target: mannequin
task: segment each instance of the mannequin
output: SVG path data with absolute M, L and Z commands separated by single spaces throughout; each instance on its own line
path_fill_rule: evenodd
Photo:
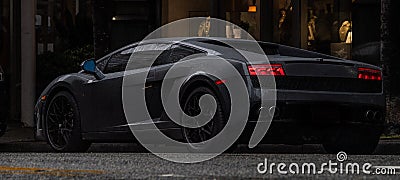
M 279 17 L 279 26 L 278 24 L 279 29 L 281 29 L 282 25 L 285 21 L 286 15 L 286 10 L 284 9 L 280 9 L 279 12 L 280 16 Z
M 346 20 L 346 21 L 343 22 L 339 30 L 339 35 L 341 43 L 342 42 L 351 43 L 351 26 L 351 22 Z M 350 39 L 348 39 L 349 37 Z
M 212 17 L 208 16 L 205 21 L 202 22 L 199 27 L 198 36 L 201 37 L 209 37 L 209 35 L 211 24 L 210 22 L 211 18 Z
M 314 15 L 313 10 L 310 10 L 310 18 L 308 24 L 308 39 L 309 41 L 313 41 L 315 40 L 316 28 L 316 22 L 317 16 Z

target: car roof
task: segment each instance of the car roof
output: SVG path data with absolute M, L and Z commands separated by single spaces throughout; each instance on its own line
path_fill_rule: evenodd
M 236 59 L 241 60 L 241 55 L 236 52 L 238 51 L 232 51 L 232 47 L 228 44 L 236 44 L 245 43 L 240 46 L 246 49 L 241 49 L 241 50 L 253 52 L 260 52 L 259 46 L 251 46 L 256 42 L 260 45 L 266 56 L 267 55 L 277 55 L 298 57 L 311 58 L 316 58 L 333 59 L 346 61 L 347 60 L 328 55 L 310 51 L 293 47 L 278 44 L 269 42 L 257 41 L 249 39 L 238 39 L 218 37 L 171 37 L 169 38 L 162 38 L 148 39 L 138 42 L 130 44 L 111 53 L 103 57 L 106 57 L 114 53 L 137 45 L 142 44 L 162 43 L 163 44 L 182 44 L 190 46 L 207 52 L 213 54 L 217 54 L 223 56 L 226 58 Z M 250 46 L 251 51 L 245 48 Z

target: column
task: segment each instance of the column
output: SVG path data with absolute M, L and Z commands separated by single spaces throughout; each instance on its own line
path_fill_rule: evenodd
M 29 127 L 33 127 L 33 117 L 34 109 L 36 81 L 35 82 L 36 68 L 35 33 L 35 18 L 36 0 L 22 0 L 21 3 L 21 121 L 25 126 Z

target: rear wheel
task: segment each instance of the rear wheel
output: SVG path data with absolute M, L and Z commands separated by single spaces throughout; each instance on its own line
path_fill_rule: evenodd
M 349 127 L 340 127 L 332 131 L 332 134 L 327 136 L 323 145 L 324 149 L 329 153 L 337 153 L 343 151 L 349 154 L 372 154 L 377 146 L 380 138 L 381 132 L 375 128 L 367 127 Z
M 85 151 L 90 147 L 90 143 L 83 141 L 81 136 L 80 119 L 79 110 L 76 102 L 73 96 L 67 92 L 63 91 L 58 93 L 51 99 L 47 109 L 45 121 L 45 132 L 48 142 L 53 149 L 57 151 L 64 152 L 81 152 Z
M 227 122 L 227 120 L 224 116 L 223 110 L 222 110 L 220 102 L 214 92 L 210 89 L 206 87 L 197 87 L 187 95 L 183 101 L 183 111 L 188 115 L 193 117 L 198 115 L 201 113 L 201 109 L 199 105 L 199 101 L 202 96 L 207 94 L 213 96 L 216 101 L 217 105 L 217 109 L 214 116 L 207 124 L 201 127 L 197 128 L 189 128 L 183 127 L 182 129 L 184 141 L 188 143 L 199 143 L 204 142 L 211 139 L 221 132 L 225 126 Z M 236 147 L 236 143 L 229 148 L 226 152 L 232 152 Z M 198 147 L 193 147 L 196 148 Z

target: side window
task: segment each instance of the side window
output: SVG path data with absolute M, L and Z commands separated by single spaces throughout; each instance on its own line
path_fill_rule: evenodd
M 136 47 L 134 51 L 133 58 L 134 58 L 129 64 L 127 68 L 128 69 L 130 70 L 159 65 L 163 64 L 163 59 L 168 59 L 169 54 L 168 52 L 169 44 L 144 44 Z
M 173 63 L 177 62 L 182 59 L 191 55 L 202 53 L 201 51 L 197 50 L 187 47 L 179 45 L 174 45 L 172 48 L 172 53 L 170 57 L 167 61 L 166 63 Z
M 171 54 L 171 49 L 166 49 L 168 50 L 163 51 L 157 58 L 153 65 L 153 66 L 162 65 L 166 64 L 166 60 L 167 62 Z
M 125 69 L 129 60 L 130 57 L 134 49 L 134 46 L 133 48 L 129 48 L 122 51 L 116 53 L 112 55 L 107 64 L 104 70 L 104 73 L 107 74 L 112 73 L 125 71 Z
M 103 58 L 98 61 L 97 62 L 96 64 L 98 69 L 102 71 L 104 71 L 108 61 L 110 57 L 111 56 L 107 56 Z

